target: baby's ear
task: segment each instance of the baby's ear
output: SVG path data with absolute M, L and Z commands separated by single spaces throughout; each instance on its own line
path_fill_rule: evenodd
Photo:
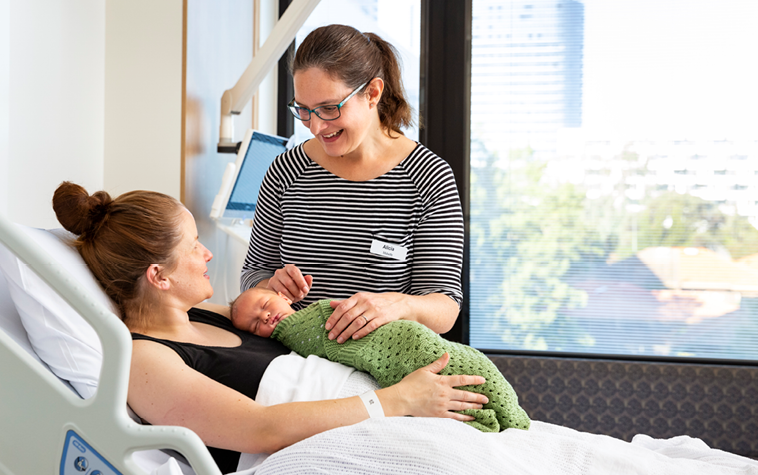
M 293 302 L 281 292 L 278 292 L 277 295 L 282 298 L 286 301 L 288 305 L 292 305 Z

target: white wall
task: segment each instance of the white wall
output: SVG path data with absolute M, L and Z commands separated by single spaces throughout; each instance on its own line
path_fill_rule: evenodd
M 188 1 L 185 174 L 182 178 L 183 39 L 183 0 L 0 0 L 0 211 L 14 221 L 37 227 L 59 227 L 51 208 L 52 193 L 61 180 L 75 181 L 91 191 L 105 189 L 114 196 L 133 189 L 155 189 L 179 198 L 184 185 L 184 202 L 196 216 L 202 241 L 217 255 L 211 265 L 219 303 L 237 294 L 239 270 L 247 247 L 231 240 L 207 217 L 225 166 L 235 156 L 216 153 L 220 100 L 223 91 L 233 86 L 252 58 L 252 0 L 233 0 L 217 3 L 194 0 Z M 275 72 L 260 86 L 258 128 L 269 133 L 275 132 L 276 111 Z M 261 42 L 265 41 L 277 17 L 275 1 L 261 0 Z M 240 140 L 251 123 L 252 112 L 249 104 L 235 120 L 235 139 Z
M 10 50 L 10 20 L 9 16 L 10 8 L 10 0 L 0 0 L 0 214 L 8 216 L 8 186 L 9 182 L 8 171 L 8 151 L 9 101 L 9 72 Z
M 13 221 L 37 227 L 57 227 L 58 223 L 51 208 L 52 192 L 61 181 L 68 180 L 81 184 L 91 191 L 105 189 L 114 195 L 137 188 L 158 190 L 179 197 L 181 188 L 183 17 L 183 0 L 74 0 L 0 0 L 0 211 Z
M 205 0 L 189 0 L 187 14 L 186 137 L 185 203 L 196 218 L 200 240 L 214 253 L 214 258 L 209 264 L 209 273 L 215 292 L 211 302 L 222 304 L 239 295 L 239 276 L 248 245 L 222 232 L 209 217 L 212 202 L 218 192 L 225 166 L 237 157 L 232 154 L 219 154 L 216 150 L 219 136 L 220 102 L 223 92 L 234 86 L 252 59 L 254 6 L 252 0 L 228 0 L 211 4 Z M 254 128 L 269 133 L 276 133 L 276 68 L 261 85 L 256 99 L 258 103 L 258 123 Z M 260 44 L 263 45 L 278 18 L 278 6 L 275 0 L 260 0 Z M 247 103 L 240 115 L 234 117 L 234 141 L 240 141 L 251 126 L 253 113 L 251 103 Z
M 6 154 L 0 161 L 4 197 L 0 205 L 11 220 L 34 226 L 49 227 L 58 225 L 50 205 L 53 190 L 63 180 L 75 181 L 89 188 L 101 188 L 103 183 L 103 94 L 105 7 L 100 0 L 4 0 L 1 11 L 5 27 L 0 27 L 4 40 L 0 40 L 0 79 L 4 109 L 0 109 L 0 125 L 4 133 L 0 137 L 0 154 Z
M 208 266 L 208 273 L 215 291 L 212 302 L 221 304 L 239 295 L 239 274 L 244 257 L 233 240 L 216 227 L 216 223 L 209 216 L 212 203 L 219 189 L 226 164 L 237 157 L 232 154 L 219 154 L 216 150 L 219 137 L 220 101 L 224 91 L 233 87 L 251 60 L 253 52 L 253 0 L 228 0 L 212 3 L 205 0 L 189 0 L 187 13 L 186 136 L 185 204 L 195 217 L 201 242 L 215 254 Z M 240 141 L 252 122 L 252 108 L 248 102 L 239 116 L 234 117 L 235 133 L 234 140 Z
M 17 222 L 38 227 L 59 227 L 51 208 L 52 192 L 63 179 L 82 184 L 90 191 L 105 189 L 114 196 L 132 189 L 155 189 L 179 198 L 184 185 L 184 201 L 197 218 L 201 239 L 215 252 L 213 280 L 221 302 L 238 291 L 238 274 L 247 246 L 234 243 L 207 218 L 225 166 L 235 156 L 216 153 L 220 100 L 223 91 L 233 86 L 252 58 L 253 0 L 230 0 L 214 3 L 198 0 L 188 1 L 185 174 L 182 178 L 183 37 L 184 2 L 180 0 L 0 0 L 0 212 Z M 260 87 L 258 129 L 274 134 L 276 125 L 275 71 Z M 261 44 L 277 19 L 276 0 L 261 0 Z M 235 120 L 235 139 L 240 140 L 251 123 L 252 112 L 249 104 Z
M 183 92 L 182 88 L 183 34 L 183 0 L 107 0 L 105 4 L 105 74 L 104 187 L 114 195 L 137 189 L 146 189 L 158 191 L 180 198 L 181 182 L 181 137 Z

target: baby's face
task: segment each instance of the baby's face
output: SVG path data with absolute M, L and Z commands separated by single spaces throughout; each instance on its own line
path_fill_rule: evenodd
M 290 306 L 290 302 L 285 298 L 270 290 L 253 288 L 246 291 L 238 298 L 235 305 L 236 309 L 233 313 L 232 321 L 236 328 L 247 331 L 259 336 L 269 338 L 279 322 L 294 312 Z

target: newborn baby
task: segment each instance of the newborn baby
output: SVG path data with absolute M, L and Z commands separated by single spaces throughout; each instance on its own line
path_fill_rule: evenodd
M 466 423 L 484 432 L 497 432 L 510 428 L 529 429 L 530 420 L 526 413 L 518 404 L 518 399 L 513 389 L 489 358 L 474 348 L 446 340 L 423 325 L 413 321 L 399 320 L 383 325 L 359 340 L 349 339 L 341 344 L 328 339 L 324 324 L 333 311 L 328 300 L 321 300 L 299 311 L 294 311 L 289 300 L 281 294 L 265 289 L 253 288 L 244 292 L 231 303 L 231 318 L 235 327 L 263 337 L 274 338 L 302 356 L 316 355 L 371 374 L 383 388 L 398 382 L 408 374 L 435 361 L 446 352 L 450 354 L 450 362 L 439 374 L 446 375 L 479 375 L 487 379 L 484 384 L 459 388 L 487 395 L 489 401 L 483 408 L 459 411 L 476 418 Z

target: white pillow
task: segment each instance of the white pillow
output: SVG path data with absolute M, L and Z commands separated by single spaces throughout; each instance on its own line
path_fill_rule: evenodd
M 8 289 L 8 284 L 3 272 L 0 272 L 0 328 L 13 340 L 36 360 L 44 365 L 38 356 L 34 351 L 29 340 L 25 329 L 22 324 L 17 310 L 13 302 Z
M 88 398 L 95 394 L 102 363 L 102 347 L 96 332 L 70 305 L 51 288 L 30 268 L 0 244 L 0 269 L 5 275 L 8 282 L 9 291 L 34 350 L 58 377 L 71 383 L 81 397 Z M 49 230 L 37 229 L 18 225 L 22 230 L 56 260 L 94 299 L 118 315 L 116 307 L 99 285 L 79 254 L 71 244 L 75 236 L 63 229 Z

